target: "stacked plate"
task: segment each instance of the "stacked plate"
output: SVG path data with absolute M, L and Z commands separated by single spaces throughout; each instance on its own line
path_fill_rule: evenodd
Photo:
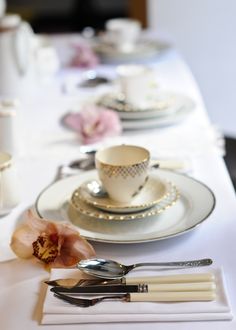
M 92 46 L 94 51 L 101 57 L 103 61 L 108 62 L 128 62 L 136 60 L 136 61 L 141 60 L 147 59 L 161 54 L 170 48 L 170 45 L 166 42 L 147 39 L 139 39 L 137 43 L 131 49 L 124 51 L 118 49 L 113 45 L 107 41 L 106 34 L 97 38 L 93 40 Z
M 184 95 L 166 91 L 159 91 L 148 101 L 146 105 L 141 108 L 134 107 L 126 102 L 124 96 L 120 93 L 109 93 L 102 96 L 98 101 L 98 105 L 114 110 L 119 114 L 123 128 L 128 130 L 143 129 L 172 125 L 183 120 L 192 113 L 195 107 L 194 101 L 190 98 Z
M 204 184 L 188 176 L 170 171 L 156 169 L 150 176 L 150 180 L 138 196 L 128 205 L 117 205 L 108 198 L 99 199 L 91 196 L 86 189 L 86 182 L 93 180 L 98 180 L 97 171 L 95 170 L 87 171 L 82 174 L 65 178 L 53 183 L 41 192 L 36 201 L 35 207 L 39 216 L 46 219 L 52 219 L 59 222 L 67 222 L 74 225 L 79 231 L 82 236 L 91 241 L 122 244 L 139 243 L 161 240 L 179 235 L 187 232 L 204 222 L 214 209 L 215 203 L 215 197 L 212 191 Z
M 77 211 L 87 216 L 99 219 L 108 220 L 132 220 L 145 218 L 162 213 L 164 211 L 176 202 L 178 198 L 178 192 L 176 187 L 170 182 L 161 179 L 155 175 L 150 175 L 150 176 L 145 186 L 137 196 L 133 198 L 130 204 L 119 204 L 108 197 L 110 196 L 102 197 L 93 197 L 87 187 L 88 182 L 84 182 L 79 188 L 74 191 L 72 195 L 71 202 Z

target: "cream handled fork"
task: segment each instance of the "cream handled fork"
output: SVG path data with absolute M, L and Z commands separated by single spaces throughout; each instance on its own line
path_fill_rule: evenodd
M 73 297 L 60 293 L 54 293 L 54 296 L 64 301 L 79 307 L 89 307 L 94 305 L 104 300 L 121 300 L 127 302 L 172 302 L 195 301 L 210 301 L 215 300 L 216 296 L 215 291 L 201 291 L 193 292 L 190 291 L 186 292 L 161 292 L 139 293 L 130 293 L 118 295 L 111 295 L 113 296 L 108 295 L 100 297 L 96 297 L 91 299 L 87 298 L 77 298 Z

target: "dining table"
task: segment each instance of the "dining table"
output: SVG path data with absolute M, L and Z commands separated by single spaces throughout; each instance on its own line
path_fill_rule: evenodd
M 18 170 L 21 201 L 10 213 L 0 218 L 0 329 L 7 330 L 25 329 L 29 330 L 40 329 L 94 329 L 125 330 L 149 328 L 166 330 L 171 329 L 236 329 L 235 315 L 236 311 L 236 266 L 235 262 L 236 248 L 236 203 L 235 192 L 223 157 L 225 153 L 223 136 L 219 128 L 209 117 L 199 86 L 185 60 L 175 47 L 171 46 L 152 56 L 137 61 L 148 66 L 155 72 L 158 87 L 190 97 L 194 104 L 194 110 L 184 117 L 176 118 L 173 122 L 136 129 L 125 129 L 120 135 L 108 137 L 91 145 L 82 145 L 76 133 L 63 126 L 62 119 L 67 112 L 79 110 L 82 103 L 110 90 L 114 87 L 108 84 L 92 88 L 79 87 L 78 81 L 86 74 L 86 69 L 68 66 L 63 63 L 56 72 L 45 77 L 38 75 L 34 83 L 29 85 L 17 111 L 18 127 L 18 148 L 14 160 Z M 138 233 L 138 238 L 132 233 L 117 234 L 113 233 L 109 236 L 90 227 L 88 231 L 81 231 L 92 245 L 98 257 L 116 260 L 125 264 L 131 264 L 139 262 L 158 262 L 210 258 L 214 261 L 211 269 L 219 269 L 224 273 L 225 289 L 230 308 L 229 316 L 219 319 L 213 317 L 196 319 L 158 318 L 151 319 L 141 317 L 142 309 L 137 310 L 137 318 L 128 319 L 122 314 L 113 322 L 112 315 L 107 314 L 107 319 L 99 319 L 98 311 L 89 315 L 89 309 L 85 309 L 89 317 L 84 321 L 51 322 L 42 321 L 43 309 L 47 287 L 44 282 L 52 276 L 36 259 L 19 259 L 10 248 L 11 237 L 15 228 L 22 222 L 28 209 L 35 209 L 35 202 L 47 188 L 55 184 L 60 166 L 68 164 L 82 155 L 82 150 L 96 149 L 115 144 L 137 144 L 149 149 L 153 158 L 184 159 L 189 161 L 190 166 L 187 173 L 181 174 L 203 184 L 212 194 L 214 201 L 211 212 L 196 224 L 173 234 L 160 237 L 147 236 L 144 227 Z M 61 64 L 68 54 L 70 35 L 58 35 L 47 37 L 58 52 Z M 113 81 L 117 79 L 117 61 L 101 61 L 94 70 Z M 82 170 L 68 178 L 83 178 L 87 172 Z M 194 185 L 189 191 L 198 199 L 198 192 Z M 201 213 L 201 209 L 207 202 L 203 200 L 195 211 Z M 186 205 L 194 206 L 194 201 L 190 198 Z M 100 303 L 100 309 L 106 309 L 107 303 Z M 117 303 L 117 314 L 120 307 L 122 303 Z M 145 276 L 149 275 L 148 270 L 143 270 Z M 175 214 L 173 210 L 172 215 L 174 222 Z M 184 221 L 188 222 L 188 213 Z M 207 272 L 207 267 L 200 271 Z M 160 270 L 158 274 L 166 272 Z

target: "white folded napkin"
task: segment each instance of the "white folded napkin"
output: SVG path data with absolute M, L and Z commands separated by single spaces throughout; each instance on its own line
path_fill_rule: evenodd
M 91 307 L 83 308 L 71 305 L 53 296 L 51 291 L 49 287 L 47 291 L 43 309 L 42 324 L 67 324 L 121 322 L 141 322 L 182 321 L 197 321 L 220 320 L 231 320 L 232 316 L 229 303 L 227 297 L 224 277 L 221 269 L 212 269 L 207 269 L 215 274 L 217 289 L 216 301 L 202 302 L 174 302 L 170 303 L 150 302 L 133 302 L 111 301 L 105 301 Z M 78 270 L 63 269 L 54 269 L 51 273 L 51 280 L 62 278 L 74 277 L 78 278 Z M 185 273 L 190 273 L 190 270 L 185 270 Z M 177 273 L 184 273 L 182 271 L 174 272 Z M 166 275 L 170 273 L 165 272 Z

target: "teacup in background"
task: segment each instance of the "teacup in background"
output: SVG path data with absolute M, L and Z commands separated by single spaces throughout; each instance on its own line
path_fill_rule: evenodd
M 134 196 L 138 194 L 147 181 L 148 175 L 148 170 L 150 158 L 150 154 L 148 150 L 139 146 L 129 145 L 119 145 L 110 147 L 97 151 L 95 158 L 96 168 L 97 168 L 99 177 L 104 187 L 108 193 L 111 199 L 119 203 L 125 204 L 130 202 Z
M 6 152 L 12 155 L 16 155 L 19 154 L 19 149 L 20 145 L 19 140 L 19 136 L 18 121 L 17 114 L 19 106 L 19 102 L 17 100 L 11 99 L 0 99 L 0 152 Z
M 2 216 L 8 213 L 18 204 L 20 200 L 19 193 L 18 188 L 19 190 L 19 185 L 17 173 L 15 166 L 13 163 L 12 158 L 9 154 L 4 152 L 0 152 L 0 216 Z
M 136 109 L 143 108 L 147 108 L 150 101 L 153 97 L 154 91 L 154 87 L 156 87 L 155 80 L 155 76 L 152 69 L 143 65 L 126 65 L 122 65 L 118 66 L 117 71 L 118 76 L 120 85 L 121 92 L 125 98 L 125 102 L 126 102 L 138 108 Z
M 117 48 L 117 50 L 124 52 L 129 52 L 133 50 L 138 39 L 140 35 L 141 29 L 141 23 L 138 21 L 133 19 L 121 18 L 115 18 L 107 21 L 105 25 L 106 29 L 106 33 L 107 41 L 113 45 Z

